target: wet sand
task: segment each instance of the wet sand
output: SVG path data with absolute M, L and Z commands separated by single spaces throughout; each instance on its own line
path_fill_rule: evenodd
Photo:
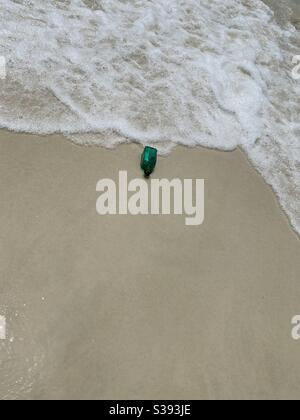
M 264 3 L 274 11 L 276 20 L 280 24 L 286 24 L 287 21 L 291 21 L 292 24 L 298 29 L 300 29 L 300 0 L 263 0 Z
M 186 149 L 179 147 L 167 158 L 159 158 L 155 178 L 204 178 L 206 182 L 206 222 L 200 227 L 186 227 L 182 216 L 98 216 L 95 209 L 97 181 L 102 178 L 117 178 L 119 169 L 128 170 L 130 179 L 142 176 L 139 167 L 141 148 L 136 145 L 126 145 L 112 151 L 91 147 L 79 147 L 58 136 L 42 137 L 2 132 L 0 136 L 0 237 L 0 314 L 7 319 L 7 339 L 0 342 L 0 399 L 252 399 L 299 399 L 300 343 L 291 339 L 291 318 L 300 312 L 300 242 L 282 211 L 273 192 L 251 166 L 240 149 L 230 153 L 201 149 Z

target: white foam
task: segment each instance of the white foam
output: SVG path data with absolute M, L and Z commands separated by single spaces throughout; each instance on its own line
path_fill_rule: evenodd
M 47 1 L 35 0 L 4 0 L 1 5 L 0 54 L 6 58 L 6 80 L 0 82 L 0 126 L 13 130 L 45 134 L 60 132 L 81 144 L 98 144 L 111 147 L 126 141 L 157 144 L 162 152 L 169 152 L 174 144 L 199 145 L 226 150 L 242 147 L 256 167 L 275 190 L 295 229 L 300 233 L 300 189 L 299 106 L 300 84 L 291 78 L 291 63 L 293 54 L 298 54 L 299 34 L 292 26 L 282 27 L 277 24 L 270 9 L 258 0 L 136 0 L 125 1 L 97 0 Z

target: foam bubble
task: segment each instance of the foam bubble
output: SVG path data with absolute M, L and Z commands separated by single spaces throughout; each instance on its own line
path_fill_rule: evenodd
M 300 84 L 291 78 L 292 56 L 300 53 L 299 32 L 290 25 L 280 26 L 270 9 L 259 0 L 179 0 L 137 0 L 113 2 L 109 0 L 42 1 L 38 0 L 4 0 L 2 6 L 2 24 L 0 28 L 0 55 L 6 58 L 6 80 L 0 80 L 0 126 L 13 130 L 44 134 L 60 132 L 81 144 L 98 144 L 109 148 L 128 141 L 157 144 L 161 151 L 167 153 L 176 144 L 191 146 L 199 145 L 226 150 L 242 147 L 256 167 L 273 187 L 296 230 L 300 233 L 300 191 L 299 104 Z

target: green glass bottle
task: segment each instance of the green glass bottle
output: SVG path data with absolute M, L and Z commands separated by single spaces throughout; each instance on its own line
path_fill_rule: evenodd
M 157 149 L 156 149 L 152 147 L 146 146 L 143 152 L 141 160 L 141 167 L 144 172 L 145 176 L 148 177 L 152 174 L 155 168 L 157 161 Z

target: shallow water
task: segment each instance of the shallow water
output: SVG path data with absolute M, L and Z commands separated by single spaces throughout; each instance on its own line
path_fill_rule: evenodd
M 170 151 L 175 144 L 194 146 L 200 145 L 229 151 L 239 146 L 245 151 L 252 162 L 276 192 L 295 229 L 300 233 L 300 185 L 299 110 L 300 82 L 292 79 L 292 57 L 300 53 L 300 36 L 296 29 L 299 2 L 265 0 L 273 11 L 259 0 L 187 0 L 183 1 L 153 0 L 112 1 L 102 0 L 43 1 L 39 0 L 4 0 L 1 11 L 0 54 L 7 59 L 7 79 L 0 81 L 0 126 L 11 130 L 45 134 L 60 132 L 80 144 L 96 144 L 112 147 L 124 141 L 156 144 L 162 153 Z M 292 16 L 287 4 L 293 5 L 294 11 Z

